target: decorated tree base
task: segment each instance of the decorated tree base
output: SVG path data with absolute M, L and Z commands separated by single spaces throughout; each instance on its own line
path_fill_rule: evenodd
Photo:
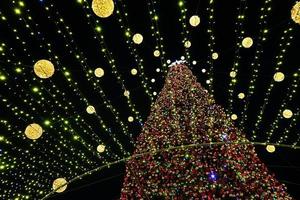
M 232 144 L 234 142 L 238 143 L 247 142 L 245 136 L 236 129 L 221 107 L 215 104 L 213 99 L 208 93 L 196 80 L 191 71 L 183 64 L 177 64 L 170 68 L 164 87 L 152 108 L 150 114 L 136 143 L 136 149 L 133 155 L 150 152 L 130 159 L 126 166 L 126 173 L 121 194 L 121 199 L 243 199 L 292 199 L 286 191 L 286 187 L 275 179 L 274 175 L 269 172 L 264 163 L 259 160 L 253 145 L 237 144 Z M 211 145 L 201 145 L 203 143 L 230 142 L 231 144 Z M 195 146 L 183 146 L 190 144 L 199 144 Z

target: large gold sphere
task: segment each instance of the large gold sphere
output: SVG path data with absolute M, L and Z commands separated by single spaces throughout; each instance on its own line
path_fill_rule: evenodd
M 58 178 L 54 180 L 53 183 L 52 187 L 55 192 L 60 193 L 65 191 L 67 187 L 67 182 L 65 178 Z
M 101 68 L 96 68 L 94 72 L 95 76 L 99 78 L 103 76 L 104 76 L 104 70 Z
M 93 0 L 92 3 L 92 9 L 94 13 L 98 16 L 102 18 L 106 18 L 113 14 L 114 8 L 114 4 L 113 0 Z
M 199 25 L 200 23 L 200 17 L 198 15 L 194 15 L 190 17 L 189 22 L 191 26 L 195 27 Z
M 137 34 L 134 34 L 132 39 L 135 44 L 141 44 L 143 40 L 143 36 L 139 33 L 135 33 Z
M 25 130 L 25 134 L 27 138 L 34 140 L 40 138 L 43 132 L 43 130 L 41 126 L 38 124 L 34 123 L 29 125 L 28 125 Z
M 282 113 L 283 117 L 287 119 L 291 118 L 293 116 L 293 112 L 289 109 L 285 109 Z
M 276 72 L 273 77 L 274 81 L 279 82 L 283 81 L 285 77 L 285 75 L 281 72 Z
M 244 38 L 242 42 L 242 46 L 245 48 L 249 48 L 253 45 L 253 41 L 251 37 L 247 37 L 245 38 Z
M 268 145 L 267 144 L 266 149 L 269 153 L 271 153 L 275 152 L 276 149 L 274 145 Z
M 37 61 L 34 65 L 34 73 L 40 78 L 45 79 L 50 77 L 54 74 L 55 70 L 54 66 L 50 61 L 44 59 Z
M 97 150 L 100 154 L 101 153 L 105 151 L 105 145 L 101 145 L 103 144 L 97 146 Z
M 291 10 L 291 17 L 294 22 L 300 24 L 300 2 L 296 2 L 296 3 Z

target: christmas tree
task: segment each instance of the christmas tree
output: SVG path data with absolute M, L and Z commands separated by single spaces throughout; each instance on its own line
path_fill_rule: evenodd
M 249 142 L 246 138 L 233 124 L 220 106 L 216 104 L 207 91 L 197 82 L 196 78 L 185 64 L 176 64 L 169 70 L 164 87 L 155 103 L 151 108 L 151 112 L 136 143 L 136 149 L 126 166 L 126 173 L 121 194 L 121 199 L 286 199 L 292 199 L 286 191 L 286 187 L 275 179 L 274 175 L 270 173 L 264 164 L 260 160 L 255 152 L 253 145 L 236 143 Z M 210 143 L 219 143 L 226 142 L 220 145 L 200 145 Z

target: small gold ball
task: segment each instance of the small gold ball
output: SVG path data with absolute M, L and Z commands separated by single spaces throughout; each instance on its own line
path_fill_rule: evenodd
M 134 120 L 135 119 L 131 116 L 128 117 L 128 122 L 133 122 Z
M 55 70 L 54 65 L 48 60 L 43 59 L 38 61 L 34 64 L 34 72 L 38 77 L 44 79 L 49 78 L 54 75 Z
M 231 117 L 232 120 L 237 120 L 237 118 L 238 118 L 236 114 L 232 114 Z
M 58 178 L 54 180 L 53 183 L 52 187 L 55 192 L 60 193 L 65 191 L 67 187 L 67 182 L 65 178 Z
M 104 76 L 104 70 L 101 68 L 96 68 L 94 72 L 95 76 L 99 78 L 103 76 Z
M 86 111 L 89 115 L 90 114 L 96 113 L 96 111 L 94 107 L 95 106 L 90 105 L 88 106 L 87 106 Z
M 285 75 L 281 72 L 276 72 L 273 77 L 274 81 L 279 82 L 283 81 L 285 77 Z
M 143 40 L 143 36 L 139 33 L 135 33 L 137 34 L 134 34 L 132 39 L 135 44 L 141 44 Z
M 214 60 L 218 59 L 219 56 L 218 53 L 214 52 L 213 54 L 212 52 L 212 59 Z
M 92 3 L 92 9 L 95 14 L 99 17 L 104 18 L 106 18 L 113 14 L 114 8 L 114 4 L 113 0 L 93 0 Z
M 190 48 L 191 46 L 191 42 L 187 40 L 186 42 L 185 40 L 184 47 L 186 48 Z
M 190 17 L 189 22 L 191 26 L 195 27 L 199 25 L 200 23 L 200 17 L 198 15 L 194 15 Z
M 282 113 L 283 117 L 287 119 L 291 118 L 293 116 L 293 112 L 289 109 L 285 109 Z
M 25 134 L 27 138 L 34 140 L 40 138 L 42 136 L 43 130 L 41 126 L 38 124 L 34 123 L 29 125 L 28 125 L 25 130 Z
M 266 149 L 269 153 L 271 153 L 275 152 L 276 149 L 274 145 L 268 145 L 267 144 Z
M 160 51 L 159 50 L 155 50 L 153 53 L 153 54 L 155 57 L 159 57 L 160 55 Z
M 249 48 L 253 45 L 253 41 L 251 37 L 247 37 L 245 38 L 244 38 L 242 42 L 242 46 L 245 48 Z
M 239 99 L 244 99 L 245 98 L 245 94 L 243 93 L 239 93 L 238 96 Z
M 237 74 L 235 71 L 231 71 L 230 74 L 229 74 L 231 78 L 235 78 Z
M 97 146 L 97 150 L 99 153 L 103 153 L 105 150 L 105 145 L 104 145 L 101 144 Z
M 131 68 L 131 73 L 132 75 L 136 75 L 137 73 L 137 71 L 134 67 L 132 70 Z
M 125 90 L 124 92 L 124 96 L 127 97 L 129 97 L 130 93 L 128 90 Z

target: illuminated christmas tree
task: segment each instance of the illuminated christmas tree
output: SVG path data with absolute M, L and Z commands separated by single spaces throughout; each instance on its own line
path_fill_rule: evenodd
M 244 135 L 237 130 L 221 107 L 214 103 L 213 99 L 208 93 L 197 81 L 190 70 L 184 64 L 177 64 L 170 68 L 164 87 L 152 108 L 150 114 L 136 143 L 136 150 L 126 166 L 126 174 L 121 194 L 121 199 L 292 199 L 286 191 L 286 187 L 277 181 L 260 160 L 255 152 L 253 145 L 245 144 L 231 144 L 248 142 Z M 203 145 L 208 143 L 212 145 Z

